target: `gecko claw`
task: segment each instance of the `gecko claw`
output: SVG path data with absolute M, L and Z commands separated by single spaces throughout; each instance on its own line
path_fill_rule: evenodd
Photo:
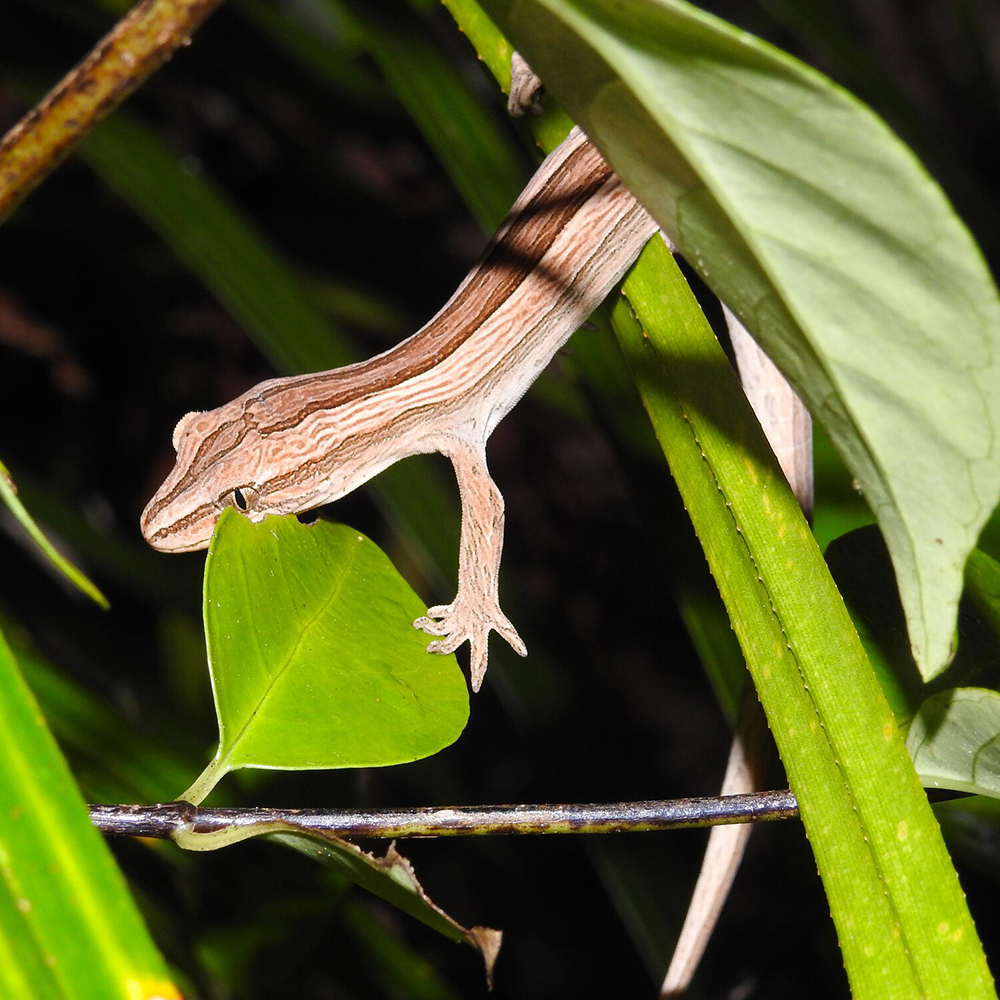
M 488 638 L 490 631 L 495 631 L 505 639 L 520 656 L 525 656 L 527 652 L 525 645 L 512 624 L 496 604 L 485 609 L 457 599 L 452 604 L 435 606 L 428 609 L 427 615 L 415 620 L 412 625 L 428 634 L 441 637 L 428 644 L 426 651 L 439 654 L 453 653 L 467 639 L 470 644 L 470 671 L 473 691 L 478 692 L 486 672 L 488 660 Z

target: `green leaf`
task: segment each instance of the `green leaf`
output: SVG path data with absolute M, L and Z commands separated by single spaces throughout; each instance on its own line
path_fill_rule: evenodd
M 433 754 L 458 739 L 469 717 L 467 685 L 454 657 L 426 653 L 429 638 L 411 626 L 426 608 L 377 546 L 352 528 L 321 521 L 307 527 L 293 518 L 268 517 L 256 524 L 228 510 L 217 525 L 206 562 L 204 610 L 209 659 L 220 729 L 220 745 L 215 759 L 183 798 L 199 803 L 225 772 L 241 767 L 296 769 L 378 766 L 407 762 Z
M 923 703 L 911 723 L 906 741 L 917 771 L 925 785 L 983 794 L 1000 798 L 1000 693 L 982 688 L 958 688 L 934 694 Z
M 845 608 L 792 493 L 781 474 L 721 348 L 665 246 L 654 239 L 624 283 L 625 299 L 614 308 L 615 327 L 727 608 L 786 768 L 829 900 L 854 995 L 858 998 L 995 997 L 992 981 L 956 875 L 901 738 Z
M 791 381 L 850 466 L 881 525 L 895 568 L 915 658 L 925 678 L 938 674 L 948 663 L 965 559 L 1000 496 L 1000 301 L 978 249 L 938 188 L 909 151 L 869 109 L 813 70 L 759 40 L 679 0 L 637 0 L 624 6 L 591 0 L 487 0 L 486 7 L 569 113 L 581 124 L 714 291 L 734 309 Z
M 47 1000 L 51 998 L 92 998 L 96 1000 L 164 1000 L 180 997 L 129 895 L 123 879 L 101 837 L 90 824 L 85 805 L 4 640 L 0 634 L 0 996 L 14 1000 Z
M 66 579 L 105 610 L 110 607 L 108 601 L 96 586 L 75 566 L 58 551 L 40 529 L 17 496 L 17 490 L 13 480 L 5 466 L 0 461 L 0 499 L 9 509 L 15 518 L 46 557 Z

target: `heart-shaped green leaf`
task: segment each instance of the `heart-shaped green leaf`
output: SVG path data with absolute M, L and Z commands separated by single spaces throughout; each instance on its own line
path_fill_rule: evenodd
M 205 626 L 220 732 L 220 747 L 213 762 L 184 797 L 198 803 L 225 772 L 241 767 L 296 769 L 378 766 L 407 762 L 433 754 L 458 738 L 468 720 L 469 704 L 466 683 L 454 657 L 426 653 L 428 637 L 412 628 L 412 621 L 426 611 L 424 605 L 374 543 L 347 526 L 325 522 L 307 526 L 293 518 L 268 517 L 256 525 L 230 510 L 219 521 L 207 557 L 205 583 Z
M 933 180 L 876 115 L 832 82 L 780 51 L 680 0 L 632 0 L 627 5 L 596 0 L 484 0 L 484 5 L 568 112 L 578 121 L 715 292 L 734 309 L 795 386 L 849 465 L 879 521 L 892 556 L 915 660 L 926 678 L 938 674 L 949 659 L 964 563 L 1000 494 L 1000 302 L 977 247 Z

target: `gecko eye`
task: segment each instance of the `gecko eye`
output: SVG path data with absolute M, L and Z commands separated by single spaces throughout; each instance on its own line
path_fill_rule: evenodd
M 221 496 L 218 502 L 220 507 L 234 507 L 242 513 L 253 511 L 259 498 L 259 490 L 253 485 L 244 485 L 228 491 Z

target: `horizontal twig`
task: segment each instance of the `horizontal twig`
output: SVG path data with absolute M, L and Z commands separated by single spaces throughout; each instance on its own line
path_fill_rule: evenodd
M 170 838 L 175 832 L 210 833 L 285 822 L 305 833 L 382 838 L 634 832 L 724 825 L 793 818 L 798 815 L 797 803 L 790 789 L 729 796 L 598 804 L 505 805 L 356 810 L 248 808 L 200 808 L 183 801 L 150 805 L 90 805 L 90 817 L 95 826 L 106 834 L 160 838 Z
M 189 42 L 191 34 L 223 0 L 142 0 L 92 49 L 90 53 L 0 140 L 0 220 L 4 219 L 42 179 L 64 159 L 80 139 L 171 57 L 175 50 Z

